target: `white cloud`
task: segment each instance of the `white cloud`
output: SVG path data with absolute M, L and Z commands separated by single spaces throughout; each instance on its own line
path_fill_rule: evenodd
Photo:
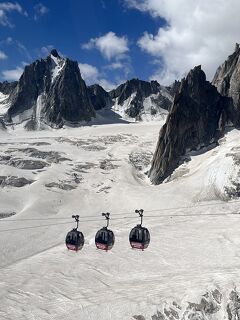
M 34 18 L 35 21 L 37 21 L 40 17 L 45 15 L 49 12 L 49 8 L 48 8 L 41 3 L 38 3 L 38 4 L 34 6 L 35 13 Z
M 34 60 L 33 59 L 29 51 L 24 44 L 19 41 L 12 38 L 13 37 L 9 37 L 5 39 L 1 41 L 0 40 L 0 45 L 5 46 L 11 46 L 16 48 L 19 53 L 20 53 L 23 58 L 28 60 L 30 61 Z
M 118 84 L 112 82 L 105 79 L 99 79 L 99 80 L 98 84 L 103 87 L 106 91 L 109 91 L 117 87 Z
M 19 80 L 19 79 L 23 72 L 23 68 L 19 67 L 18 67 L 15 69 L 1 71 L 3 72 L 1 74 L 3 79 L 6 80 L 11 81 L 15 81 Z
M 52 49 L 54 49 L 54 46 L 52 45 L 49 45 L 41 47 L 40 52 L 40 54 L 47 55 L 49 55 Z
M 15 11 L 21 14 L 26 16 L 28 15 L 26 11 L 24 11 L 22 7 L 16 2 L 17 3 L 7 2 L 3 2 L 1 3 L 0 4 L 0 24 L 4 26 L 12 27 L 14 26 L 9 19 L 8 14 L 11 12 Z
M 196 65 L 201 64 L 203 69 L 206 73 L 209 80 L 211 80 L 219 64 L 221 64 L 233 50 L 236 42 L 240 42 L 240 21 L 239 17 L 240 7 L 240 0 L 215 0 L 213 1 L 205 0 L 124 0 L 128 7 L 137 9 L 141 11 L 148 12 L 155 18 L 160 17 L 166 19 L 166 25 L 159 28 L 158 33 L 154 35 L 146 31 L 143 36 L 139 39 L 138 44 L 142 50 L 150 54 L 161 61 L 158 68 L 152 78 L 156 78 L 164 84 L 168 84 L 177 78 L 181 78 L 192 68 Z
M 116 87 L 118 85 L 104 78 L 104 76 L 96 67 L 89 64 L 83 63 L 78 63 L 79 67 L 82 77 L 88 85 L 94 84 L 96 83 L 103 87 L 106 90 L 110 90 Z
M 113 70 L 122 69 L 126 66 L 121 62 L 114 62 L 110 64 L 105 67 L 106 69 Z
M 99 50 L 103 56 L 109 60 L 113 59 L 120 59 L 125 58 L 125 54 L 129 51 L 127 38 L 125 36 L 119 37 L 113 32 L 109 32 L 104 35 L 100 37 L 90 39 L 88 43 L 82 45 L 82 48 L 85 49 L 89 50 L 95 48 Z
M 7 59 L 7 55 L 2 51 L 0 49 L 0 60 L 2 60 Z
M 89 64 L 83 63 L 79 63 L 79 68 L 82 76 L 84 80 L 88 83 L 92 84 L 97 82 L 98 80 L 99 72 L 97 68 L 96 67 Z

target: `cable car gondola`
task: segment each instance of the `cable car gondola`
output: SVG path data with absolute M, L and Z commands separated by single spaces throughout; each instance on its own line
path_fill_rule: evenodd
M 133 249 L 138 249 L 143 250 L 147 248 L 150 242 L 150 234 L 147 228 L 146 228 L 142 226 L 143 218 L 143 209 L 139 209 L 141 210 L 135 210 L 136 213 L 138 213 L 141 219 L 141 223 L 134 227 L 131 231 L 129 235 L 129 240 L 130 244 Z
M 95 243 L 97 248 L 103 250 L 107 251 L 112 249 L 113 246 L 115 241 L 115 237 L 113 231 L 108 229 L 110 216 L 110 213 L 102 213 L 102 216 L 106 216 L 105 217 L 107 221 L 107 225 L 108 226 L 104 227 L 98 231 L 97 232 L 95 238 Z
M 72 218 L 74 218 L 77 223 L 77 227 L 68 232 L 66 238 L 65 242 L 68 249 L 69 250 L 77 251 L 81 250 L 84 245 L 84 236 L 82 232 L 80 231 L 78 231 L 79 219 L 79 215 L 73 215 Z

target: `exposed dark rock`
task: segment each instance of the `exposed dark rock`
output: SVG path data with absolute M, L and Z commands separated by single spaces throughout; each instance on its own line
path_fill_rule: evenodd
M 100 110 L 104 108 L 111 108 L 112 104 L 113 106 L 113 101 L 111 98 L 110 94 L 106 91 L 99 85 L 98 84 L 94 84 L 94 85 L 88 87 L 89 92 L 91 101 L 93 106 L 95 110 Z
M 51 51 L 51 55 L 57 58 L 61 58 L 58 53 L 56 49 L 52 49 Z
M 6 130 L 6 126 L 3 120 L 3 119 L 0 118 L 0 130 Z
M 10 217 L 16 214 L 16 212 L 0 212 L 0 219 L 2 219 Z
M 160 84 L 156 81 L 152 81 L 150 82 L 144 81 L 137 79 L 131 79 L 133 80 L 128 80 L 126 83 L 122 84 L 115 89 L 109 92 L 110 95 L 113 99 L 118 98 L 118 102 L 119 104 L 123 104 L 126 99 L 130 97 L 132 93 L 137 92 L 138 95 L 143 97 L 147 97 L 151 94 L 156 94 L 158 93 L 160 88 Z
M 138 320 L 146 320 L 145 317 L 144 317 L 141 315 L 135 315 L 134 314 L 133 319 Z
M 111 98 L 115 101 L 118 106 L 122 106 L 127 103 L 127 107 L 124 111 L 129 117 L 136 118 L 140 118 L 142 113 L 144 112 L 144 101 L 147 97 L 151 99 L 151 105 L 150 114 L 154 115 L 162 109 L 168 110 L 171 106 L 173 98 L 167 88 L 160 85 L 157 81 L 153 81 L 149 82 L 136 79 L 132 79 L 123 84 L 122 84 L 115 89 L 109 92 Z
M 33 170 L 42 169 L 47 166 L 49 166 L 50 165 L 46 162 L 38 160 L 31 160 L 25 159 L 11 158 L 11 156 L 0 156 L 0 163 L 21 169 L 28 170 Z
M 212 84 L 216 86 L 218 91 L 221 95 L 229 97 L 233 99 L 233 107 L 229 110 L 230 115 L 230 119 L 235 127 L 240 127 L 240 47 L 237 43 L 234 53 L 228 57 L 228 58 L 218 69 L 213 79 Z
M 235 105 L 238 105 L 240 101 L 240 95 L 239 97 L 240 87 L 240 48 L 239 44 L 236 44 L 235 50 L 233 54 L 231 54 L 228 58 L 218 69 L 216 73 L 212 82 L 212 84 L 216 86 L 219 92 L 223 95 L 232 97 Z
M 202 296 L 199 303 L 195 302 L 189 302 L 183 301 L 181 306 L 177 306 L 177 310 L 168 305 L 170 304 L 165 302 L 158 306 L 158 311 L 150 318 L 153 320 L 175 320 L 179 319 L 184 320 L 211 320 L 215 319 L 240 320 L 240 299 L 239 292 L 235 289 L 230 292 L 230 295 L 228 292 L 224 292 L 224 296 L 226 296 L 226 299 L 222 299 L 223 295 L 218 289 L 213 290 L 215 291 L 210 291 Z M 135 315 L 132 319 L 140 320 L 145 319 L 144 315 Z
M 10 96 L 11 104 L 6 117 L 8 122 L 12 121 L 17 123 L 27 120 L 33 120 L 26 124 L 26 130 L 32 130 L 42 122 L 54 127 L 60 127 L 67 123 L 78 123 L 81 121 L 90 121 L 95 115 L 94 111 L 85 82 L 82 78 L 79 70 L 78 63 L 67 58 L 65 59 L 60 57 L 55 48 L 46 59 L 37 60 L 30 65 L 26 66 L 22 75 L 17 85 Z
M 5 81 L 1 83 L 0 81 L 0 92 L 1 92 L 6 95 L 10 94 L 14 90 L 17 85 L 17 81 L 11 82 Z
M 9 176 L 0 176 L 0 187 L 5 187 L 9 186 L 16 187 L 22 187 L 26 185 L 31 184 L 35 181 L 34 180 L 30 180 L 23 177 Z
M 222 300 L 223 297 L 221 292 L 217 289 L 214 289 L 212 292 L 212 296 L 215 301 L 219 304 L 221 304 Z
M 200 66 L 191 70 L 185 79 L 182 80 L 181 86 L 178 94 L 176 94 L 173 105 L 165 123 L 160 132 L 156 150 L 153 157 L 151 168 L 149 172 L 149 177 L 154 184 L 158 184 L 168 177 L 179 164 L 181 157 L 185 155 L 187 151 L 199 149 L 212 143 L 217 142 L 223 131 L 228 115 L 229 106 L 231 102 L 230 98 L 223 97 L 218 93 L 216 88 L 207 81 L 205 75 Z
M 168 87 L 167 88 L 170 94 L 174 97 L 179 91 L 181 85 L 181 81 L 177 81 L 177 79 L 173 84 Z
M 28 156 L 29 157 L 43 159 L 47 161 L 49 163 L 58 163 L 66 161 L 71 161 L 69 158 L 63 157 L 63 154 L 55 151 L 42 151 L 38 149 L 31 147 L 27 147 L 29 148 L 10 148 L 4 153 L 11 154 L 15 154 L 16 156 L 20 154 L 21 153 Z M 7 159 L 6 157 L 8 156 L 4 156 L 6 160 L 10 160 L 12 158 L 10 157 Z M 0 160 L 4 159 L 3 158 L 1 155 Z
M 33 119 L 28 120 L 24 126 L 24 128 L 28 131 L 33 131 L 37 129 L 37 124 L 36 119 L 32 118 Z
M 100 166 L 99 164 L 100 169 L 108 171 L 111 170 L 115 169 L 119 167 L 118 165 L 115 165 L 111 162 L 113 161 L 109 159 L 105 159 L 101 161 L 100 162 Z
M 64 66 L 62 71 L 53 83 L 50 90 L 43 113 L 44 113 L 47 121 L 50 125 L 54 125 L 54 124 L 58 127 L 62 126 L 66 121 L 69 122 L 77 123 L 81 121 L 90 121 L 95 115 L 92 104 L 90 98 L 88 94 L 87 88 L 85 83 L 81 76 L 77 62 L 66 59 Z
M 45 187 L 50 188 L 57 188 L 62 190 L 69 191 L 73 190 L 77 188 L 77 183 L 73 184 L 69 181 L 61 181 L 59 182 L 53 182 L 45 184 Z M 80 183 L 79 181 L 78 183 Z
M 229 320 L 240 319 L 240 298 L 239 293 L 235 290 L 234 290 L 230 293 L 229 297 L 229 301 L 227 305 L 227 312 L 228 318 Z
M 159 311 L 157 311 L 157 313 L 152 316 L 152 320 L 165 320 L 166 319 L 164 315 Z
M 129 155 L 129 160 L 130 162 L 135 168 L 136 169 L 140 171 L 147 167 L 151 162 L 152 157 L 153 155 L 151 151 L 148 151 L 144 149 L 139 149 L 139 150 L 131 152 Z

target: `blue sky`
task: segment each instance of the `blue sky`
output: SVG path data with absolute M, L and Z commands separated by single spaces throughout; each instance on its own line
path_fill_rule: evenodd
M 78 61 L 82 75 L 88 84 L 99 83 L 107 89 L 115 86 L 128 79 L 135 77 L 145 80 L 154 79 L 165 85 L 170 84 L 176 79 L 180 79 L 185 76 L 190 69 L 200 64 L 207 75 L 207 79 L 211 80 L 217 68 L 233 51 L 236 42 L 240 43 L 240 0 L 234 0 L 131 0 L 47 0 L 40 1 L 30 0 L 0 1 L 0 81 L 17 79 L 20 75 L 25 64 L 29 64 L 36 59 L 47 55 L 50 49 L 54 47 L 62 54 Z
M 34 1 L 26 0 L 16 2 L 22 8 L 5 11 L 7 22 L 0 24 L 0 50 L 6 57 L 0 60 L 0 80 L 17 78 L 23 66 L 40 57 L 44 57 L 47 53 L 47 49 L 54 47 L 61 53 L 79 62 L 83 68 L 88 82 L 103 81 L 110 85 L 135 77 L 147 80 L 156 68 L 153 57 L 144 51 L 137 45 L 137 41 L 145 31 L 156 33 L 160 25 L 165 23 L 160 17 L 154 19 L 150 14 L 129 8 L 123 0 L 68 0 Z M 92 48 L 84 49 L 84 45 L 89 44 L 90 39 L 96 39 L 100 38 L 104 41 L 106 35 L 110 35 L 109 42 L 115 39 L 117 48 L 111 48 L 99 47 L 92 41 Z M 0 1 L 0 9 L 3 4 L 8 2 Z M 121 45 L 126 48 L 121 50 Z M 92 70 L 88 65 L 93 66 Z

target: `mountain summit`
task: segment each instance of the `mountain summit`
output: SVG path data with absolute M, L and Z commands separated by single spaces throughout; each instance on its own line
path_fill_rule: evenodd
M 149 172 L 149 177 L 154 184 L 158 184 L 168 177 L 179 164 L 182 156 L 186 154 L 187 151 L 199 149 L 212 143 L 217 141 L 224 127 L 228 112 L 228 107 L 230 102 L 228 98 L 222 97 L 214 86 L 206 80 L 205 74 L 202 70 L 200 65 L 189 72 L 186 78 L 182 80 L 179 92 L 175 97 L 172 107 L 165 123 L 160 132 L 158 141 L 151 168 Z
M 170 87 L 169 89 L 160 85 L 157 81 L 153 81 L 149 82 L 137 79 L 131 79 L 120 85 L 114 90 L 110 91 L 110 95 L 114 102 L 113 110 L 118 113 L 124 117 L 135 118 L 136 120 L 153 119 L 156 117 L 166 116 L 171 106 L 173 100 L 173 96 L 170 92 Z
M 240 45 L 236 44 L 235 50 L 233 54 L 229 56 L 227 60 L 219 67 L 213 79 L 212 84 L 217 87 L 218 92 L 222 95 L 232 98 L 233 102 L 233 107 L 234 107 L 231 111 L 233 124 L 237 127 L 240 127 Z
M 10 95 L 9 99 L 10 103 L 10 107 L 7 112 L 6 121 L 15 124 L 17 124 L 30 119 L 31 128 L 40 128 L 44 123 L 52 127 L 60 127 L 66 124 L 76 124 L 82 121 L 90 121 L 95 115 L 94 109 L 90 99 L 88 91 L 85 83 L 81 76 L 78 63 L 67 58 L 60 57 L 56 49 L 53 49 L 50 54 L 45 59 L 37 60 L 30 65 L 26 66 L 22 75 L 17 85 Z

